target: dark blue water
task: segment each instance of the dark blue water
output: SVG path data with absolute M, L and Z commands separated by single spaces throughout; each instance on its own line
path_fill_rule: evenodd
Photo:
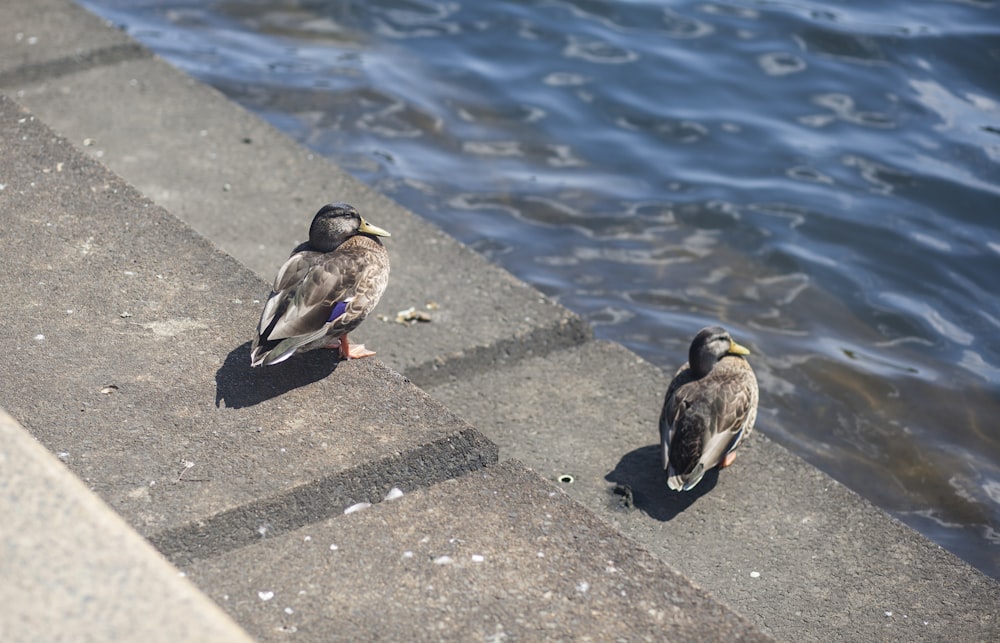
M 993 576 L 1000 577 L 1000 9 L 994 1 L 766 2 L 487 1 L 483 0 L 270 1 L 88 0 L 82 3 L 122 26 L 165 58 L 229 96 L 585 316 L 603 337 L 618 340 L 670 372 L 683 358 L 692 333 L 719 320 L 753 350 L 763 394 L 759 428 L 915 528 Z

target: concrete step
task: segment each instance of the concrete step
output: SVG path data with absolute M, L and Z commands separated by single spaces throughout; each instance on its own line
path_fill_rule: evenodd
M 301 640 L 326 640 L 342 631 L 337 619 L 344 612 L 365 612 L 372 599 L 359 591 L 342 594 L 347 578 L 381 596 L 435 579 L 443 609 L 463 611 L 450 631 L 424 603 L 401 603 L 391 615 L 357 621 L 349 636 L 369 639 L 392 631 L 415 638 L 461 638 L 474 619 L 485 618 L 511 631 L 538 632 L 509 615 L 534 614 L 568 637 L 586 631 L 628 631 L 653 640 L 662 630 L 759 641 L 768 637 L 540 480 L 512 464 L 498 471 L 499 485 L 489 475 L 438 491 L 439 482 L 496 465 L 497 446 L 414 385 L 375 359 L 337 363 L 335 354 L 321 350 L 267 369 L 250 370 L 247 335 L 259 311 L 253 295 L 264 285 L 253 274 L 60 137 L 5 96 L 0 98 L 0 174 L 4 177 L 2 211 L 6 232 L 0 240 L 0 299 L 6 301 L 7 359 L 0 367 L 0 404 L 170 561 L 193 572 L 200 588 L 215 597 L 231 595 L 246 599 L 249 586 L 268 578 L 278 588 L 310 578 Z M 429 576 L 423 566 L 376 577 L 365 563 L 388 555 L 386 525 L 421 528 L 423 536 L 438 544 L 478 534 L 484 552 L 505 565 L 478 579 Z M 608 564 L 623 566 L 629 579 L 608 585 L 596 578 L 582 614 L 564 604 L 565 586 L 551 611 L 527 607 L 551 591 L 551 578 L 573 578 Z M 294 559 L 301 533 L 342 540 L 355 557 L 342 557 L 342 573 L 316 575 L 313 558 Z M 79 613 L 75 595 L 61 595 L 43 609 L 17 602 L 19 620 L 31 623 L 27 638 L 50 639 L 67 627 L 42 615 Z M 19 540 L 73 539 L 70 524 L 41 515 L 35 522 L 14 522 Z M 371 511 L 382 523 L 342 515 L 348 506 L 381 501 L 393 487 L 408 492 L 433 487 L 427 496 Z M 226 624 L 204 599 L 181 587 L 179 596 L 154 610 L 158 618 L 185 618 L 175 610 L 191 601 L 216 630 Z M 127 594 L 125 585 L 108 590 L 127 623 L 151 610 L 147 594 Z M 244 610 L 237 602 L 232 614 L 261 641 L 278 635 L 257 609 Z M 536 560 L 553 517 L 565 524 L 550 560 Z M 647 615 L 623 628 L 617 616 L 630 597 L 641 597 L 632 612 Z M 153 557 L 162 572 L 167 565 L 151 548 L 131 547 L 132 558 Z M 71 575 L 93 569 L 92 551 L 83 551 Z M 525 598 L 521 608 L 497 600 L 497 591 Z M 34 466 L 30 461 L 14 472 L 30 486 Z M 13 563 L 22 567 L 43 562 L 17 554 Z M 350 518 L 351 539 L 337 530 Z M 594 562 L 595 547 L 610 562 Z M 569 537 L 578 528 L 590 537 Z
M 290 634 L 306 640 L 668 640 L 771 640 L 671 569 L 514 461 L 507 462 L 349 515 L 335 517 L 186 568 L 190 577 L 260 641 L 286 641 Z
M 259 314 L 262 283 L 245 268 L 96 163 L 82 155 L 8 100 L 2 102 L 5 232 L 2 242 L 0 296 L 7 302 L 8 361 L 0 404 L 105 498 L 127 521 L 169 554 L 194 544 L 211 550 L 259 538 L 259 530 L 290 528 L 360 501 L 380 498 L 394 485 L 412 489 L 495 463 L 497 449 L 473 428 L 376 360 L 337 363 L 332 353 L 315 353 L 273 368 L 250 371 L 249 339 Z
M 0 510 L 5 518 L 0 524 L 0 541 L 4 542 L 0 563 L 4 582 L 0 583 L 0 640 L 7 642 L 90 640 L 99 641 L 139 640 L 151 642 L 201 641 L 207 642 L 252 640 L 185 578 L 4 411 L 0 410 Z
M 312 215 L 326 202 L 349 201 L 369 220 L 393 233 L 386 243 L 391 255 L 392 276 L 377 313 L 389 316 L 390 322 L 368 321 L 356 335 L 390 367 L 419 382 L 479 370 L 528 354 L 538 354 L 588 340 L 591 329 L 577 316 L 462 245 L 442 231 L 303 148 L 211 88 L 197 82 L 140 48 L 124 50 L 127 39 L 66 0 L 45 0 L 56 14 L 61 4 L 76 17 L 57 34 L 48 33 L 45 12 L 18 14 L 16 1 L 0 8 L 0 61 L 24 59 L 23 67 L 56 70 L 47 76 L 0 68 L 0 90 L 11 93 L 45 122 L 250 269 L 269 285 L 291 249 L 306 238 Z M 429 312 L 433 321 L 414 325 L 395 324 L 396 312 L 412 307 Z M 36 32 L 47 46 L 50 34 L 68 39 L 71 45 L 30 47 L 23 41 Z M 106 64 L 107 51 L 132 51 L 131 56 Z M 92 48 L 83 34 L 70 39 L 66 31 L 94 35 Z M 265 286 L 254 296 L 267 297 Z M 75 61 L 97 61 L 89 67 Z
M 614 343 L 596 341 L 428 389 L 431 394 L 461 415 L 475 419 L 476 426 L 500 446 L 500 459 L 516 457 L 590 510 L 780 640 L 983 640 L 998 632 L 996 609 L 1000 595 L 997 584 L 756 431 L 740 450 L 734 465 L 724 471 L 712 470 L 695 490 L 684 495 L 667 490 L 658 449 L 657 419 L 669 378 L 655 367 Z M 630 492 L 631 504 L 616 489 Z M 557 482 L 570 475 L 573 483 Z

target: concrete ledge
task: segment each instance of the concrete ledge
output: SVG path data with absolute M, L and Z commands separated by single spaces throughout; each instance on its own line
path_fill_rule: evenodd
M 84 69 L 131 57 L 151 55 L 148 51 L 122 32 L 108 28 L 104 21 L 73 2 L 65 0 L 35 0 L 31 2 L 5 2 L 0 8 L 0 86 L 15 86 L 22 83 L 74 73 Z
M 494 444 L 376 359 L 338 363 L 331 352 L 314 352 L 273 368 L 250 371 L 242 328 L 252 328 L 258 305 L 250 302 L 256 278 L 95 162 L 87 158 L 6 97 L 0 95 L 0 172 L 5 176 L 3 209 L 7 235 L 0 239 L 0 297 L 9 302 L 10 362 L 0 366 L 0 399 L 26 420 L 25 425 L 143 534 L 177 562 L 194 570 L 213 569 L 222 577 L 199 576 L 197 581 L 225 605 L 228 594 L 262 581 L 297 583 L 308 577 L 314 614 L 304 609 L 300 640 L 326 640 L 330 637 L 464 638 L 488 617 L 503 629 L 527 634 L 636 632 L 653 639 L 663 630 L 680 636 L 766 640 L 766 636 L 537 478 L 512 464 L 486 476 L 454 488 L 441 481 L 497 462 Z M 491 574 L 463 578 L 437 574 L 445 559 L 396 576 L 386 538 L 403 545 L 414 528 L 436 543 L 472 542 L 501 566 L 487 566 Z M 304 532 L 321 534 L 348 524 L 352 534 L 335 536 L 363 558 L 343 557 L 344 569 L 333 575 L 288 547 Z M 381 500 L 392 486 L 408 492 L 428 484 L 434 489 L 420 502 L 383 503 L 368 511 L 379 523 L 341 516 L 347 503 Z M 442 583 L 427 603 L 416 599 L 371 613 L 372 596 L 391 597 L 403 583 L 415 590 L 427 582 Z M 262 639 L 285 636 L 293 630 L 252 610 L 233 612 Z M 367 613 L 351 627 L 340 623 L 344 613 Z M 146 608 L 133 600 L 125 607 L 140 617 Z M 258 600 L 270 599 L 274 590 L 258 590 Z M 56 539 L 69 527 L 59 523 Z
M 0 298 L 6 301 L 7 360 L 0 368 L 0 403 L 144 535 L 167 545 L 171 556 L 183 557 L 177 546 L 186 524 L 224 529 L 203 542 L 244 542 L 249 534 L 299 525 L 310 517 L 327 515 L 355 502 L 379 498 L 393 485 L 409 490 L 496 462 L 496 446 L 413 385 L 374 359 L 339 363 L 331 352 L 312 353 L 268 369 L 250 370 L 247 344 L 259 312 L 258 296 L 268 288 L 247 270 L 5 99 L 0 97 L 0 175 L 4 176 L 3 205 L 5 233 L 0 240 Z
M 349 201 L 374 223 L 391 231 L 392 279 L 376 313 L 394 318 L 397 311 L 434 303 L 433 323 L 408 326 L 371 320 L 357 331 L 358 339 L 377 351 L 381 360 L 421 384 L 471 372 L 528 355 L 538 355 L 588 340 L 591 329 L 577 316 L 455 241 L 441 230 L 355 180 L 323 158 L 318 158 L 221 95 L 146 53 L 116 63 L 28 81 L 13 73 L 0 79 L 0 90 L 15 90 L 17 99 L 45 122 L 88 152 L 159 204 L 269 282 L 292 248 L 305 238 L 312 215 L 324 202 Z M 101 39 L 92 56 L 106 50 Z M 0 7 L 0 35 L 6 24 Z M 44 57 L 31 64 L 48 65 Z
M 553 483 L 563 474 L 573 475 L 574 483 L 560 486 L 572 497 L 780 640 L 908 640 L 992 640 L 999 632 L 1000 585 L 892 518 L 757 431 L 741 450 L 733 467 L 710 472 L 695 491 L 683 495 L 667 490 L 659 461 L 657 420 L 669 377 L 617 344 L 597 341 L 429 389 L 433 395 L 466 417 L 476 418 L 477 426 L 501 446 L 501 458 L 517 457 Z M 630 489 L 631 505 L 614 492 L 616 485 Z
M 399 455 L 360 464 L 350 469 L 257 501 L 250 502 L 218 514 L 159 532 L 150 537 L 152 544 L 172 562 L 179 565 L 228 552 L 341 513 L 346 508 L 361 502 L 379 503 L 392 488 L 414 490 L 479 469 L 496 463 L 496 447 L 476 431 L 471 429 Z
M 0 502 L 3 581 L 0 585 L 0 639 L 7 642 L 76 640 L 169 642 L 186 641 L 250 641 L 249 637 L 89 490 L 9 416 L 0 409 Z
M 436 486 L 369 509 L 317 523 L 285 535 L 190 567 L 187 572 L 200 586 L 212 588 L 211 596 L 261 641 L 285 641 L 290 636 L 310 640 L 674 640 L 757 641 L 770 640 L 726 608 L 517 463 L 508 461 L 497 467 Z

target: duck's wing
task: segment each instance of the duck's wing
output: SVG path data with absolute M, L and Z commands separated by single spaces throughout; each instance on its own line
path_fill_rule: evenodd
M 677 431 L 679 418 L 683 416 L 685 406 L 682 399 L 678 395 L 678 391 L 693 379 L 689 366 L 686 362 L 675 374 L 666 392 L 659 422 L 659 427 L 661 442 L 662 465 L 665 472 L 668 468 L 670 460 L 670 453 L 672 438 Z
M 327 254 L 308 252 L 293 255 L 280 269 L 275 281 L 274 290 L 266 303 L 259 323 L 251 357 L 252 364 L 274 364 L 290 357 L 295 351 L 327 336 L 332 339 L 347 333 L 359 324 L 373 307 L 384 290 L 387 280 L 388 265 L 378 253 L 373 255 L 364 249 L 352 245 Z
M 756 382 L 751 371 L 742 369 L 718 369 L 693 386 L 680 390 L 675 397 L 678 407 L 670 448 L 671 461 L 668 465 L 668 483 L 673 489 L 688 490 L 697 485 L 704 473 L 720 464 L 728 453 L 734 450 L 752 429 L 756 413 L 757 395 Z
M 292 255 L 280 269 L 275 279 L 273 290 L 264 306 L 251 352 L 251 365 L 277 363 L 289 357 L 299 348 L 321 338 L 326 334 L 328 322 L 344 288 L 336 269 L 331 272 L 327 265 L 326 256 L 315 252 L 301 252 Z
M 334 336 L 345 334 L 357 327 L 378 303 L 387 285 L 389 270 L 388 254 L 380 243 L 366 237 L 358 236 L 348 241 L 330 258 L 324 262 L 324 271 L 329 281 L 326 286 L 330 288 L 326 303 L 330 312 L 327 319 L 331 324 L 327 333 Z

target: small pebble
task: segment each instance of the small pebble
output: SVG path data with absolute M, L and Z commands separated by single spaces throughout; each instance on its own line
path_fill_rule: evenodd
M 274 591 L 261 591 L 257 593 L 261 601 L 267 601 L 271 600 L 274 596 Z
M 473 562 L 480 563 L 484 561 L 484 556 L 478 554 L 474 554 L 470 557 Z
M 385 496 L 384 500 L 389 501 L 400 498 L 404 495 L 403 491 L 397 487 L 393 487 Z
M 750 571 L 750 577 L 753 578 L 758 578 L 760 577 L 760 573 L 756 571 L 752 571 L 751 573 Z

